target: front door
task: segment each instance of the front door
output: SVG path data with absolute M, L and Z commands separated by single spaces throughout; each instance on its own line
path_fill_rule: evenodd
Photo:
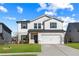
M 37 43 L 38 43 L 38 35 L 34 35 L 34 42 Z

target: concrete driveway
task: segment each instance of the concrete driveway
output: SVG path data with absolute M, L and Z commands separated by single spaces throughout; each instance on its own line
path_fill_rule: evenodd
M 73 48 L 63 45 L 59 45 L 47 44 L 43 44 L 42 47 L 42 52 L 39 54 L 37 55 L 42 56 L 79 56 L 79 50 Z

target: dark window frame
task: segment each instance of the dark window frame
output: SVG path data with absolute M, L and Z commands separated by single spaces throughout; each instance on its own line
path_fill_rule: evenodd
M 57 23 L 55 22 L 50 22 L 50 28 L 57 28 Z
M 34 29 L 37 29 L 37 23 L 34 23 Z
M 41 29 L 41 23 L 38 23 L 38 29 Z
M 21 36 L 21 40 L 26 40 L 27 36 L 28 35 L 22 35 Z M 26 39 L 23 39 L 23 36 L 24 36 L 26 36 L 24 38 Z
M 27 29 L 28 28 L 27 23 L 21 23 L 21 29 Z

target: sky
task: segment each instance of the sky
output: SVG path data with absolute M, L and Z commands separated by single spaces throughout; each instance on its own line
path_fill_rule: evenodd
M 17 25 L 16 21 L 18 21 L 23 20 L 21 21 L 29 20 L 33 20 L 38 17 L 45 14 L 50 16 L 53 17 L 53 16 L 58 18 L 59 19 L 64 21 L 63 28 L 65 30 L 66 30 L 68 23 L 73 22 L 79 22 L 79 3 L 72 3 L 66 2 L 68 3 L 62 2 L 64 3 L 0 3 L 0 22 L 2 22 L 6 25 L 12 30 L 12 34 L 16 32 L 17 32 Z

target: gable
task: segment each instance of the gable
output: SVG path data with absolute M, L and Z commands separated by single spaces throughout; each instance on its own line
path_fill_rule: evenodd
M 42 23 L 52 22 L 61 23 L 63 22 L 53 19 L 49 19 L 45 21 Z
M 37 21 L 41 22 L 45 22 L 50 20 L 53 19 L 60 22 L 64 22 L 61 20 L 57 19 L 57 18 L 46 15 L 41 15 L 43 16 L 40 16 L 34 20 L 30 22 L 39 22 Z
M 43 15 L 38 17 L 32 21 L 30 22 L 38 22 L 36 23 L 41 22 L 41 23 L 49 19 L 51 18 L 46 15 Z

